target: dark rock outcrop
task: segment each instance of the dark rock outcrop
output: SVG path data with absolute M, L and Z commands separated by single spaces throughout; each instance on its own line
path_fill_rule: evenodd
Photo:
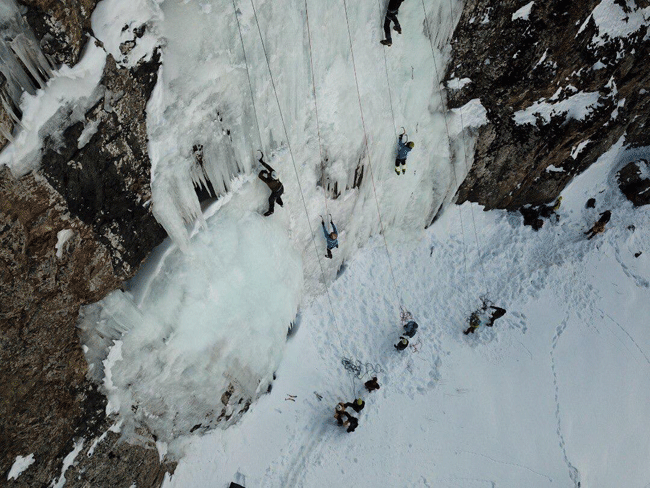
M 56 64 L 65 64 L 72 66 L 78 61 L 82 50 L 87 40 L 87 35 L 91 30 L 91 17 L 98 0 L 17 0 L 28 9 L 24 16 L 40 43 L 41 49 Z
M 600 1 L 569 2 L 564 0 L 535 1 L 527 19 L 512 17 L 527 1 L 468 0 L 452 40 L 452 57 L 445 80 L 470 79 L 461 89 L 449 89 L 450 107 L 459 107 L 478 97 L 487 111 L 488 123 L 479 129 L 472 170 L 458 191 L 458 201 L 475 201 L 489 208 L 516 209 L 526 204 L 550 203 L 574 176 L 583 171 L 625 134 L 626 143 L 635 146 L 650 145 L 650 99 L 644 91 L 650 86 L 650 72 L 645 66 L 650 50 L 650 40 L 644 40 L 649 26 L 643 25 L 628 37 L 610 39 L 605 35 L 594 41 L 599 32 L 591 14 Z M 577 115 L 556 105 L 555 111 L 535 115 L 534 104 L 581 103 L 575 96 L 581 93 L 592 94 L 594 104 L 586 104 L 586 113 Z M 527 110 L 530 115 L 527 122 L 515 122 L 515 113 Z M 638 8 L 648 6 L 648 0 L 636 0 Z
M 153 247 L 161 242 L 165 235 L 164 231 L 151 215 L 149 204 L 151 199 L 150 184 L 150 164 L 147 152 L 146 104 L 155 84 L 159 58 L 157 53 L 150 61 L 142 63 L 134 71 L 118 67 L 112 56 L 108 56 L 100 86 L 104 89 L 103 97 L 86 113 L 85 122 L 75 123 L 63 131 L 63 142 L 50 138 L 46 139 L 42 157 L 42 173 L 66 201 L 71 213 L 93 228 L 100 240 L 107 245 L 117 274 L 126 277 L 139 265 Z M 86 141 L 80 138 L 85 130 L 93 133 Z
M 640 160 L 636 162 L 631 162 L 624 166 L 617 174 L 617 178 L 619 187 L 625 196 L 636 206 L 641 206 L 650 204 L 650 164 L 645 160 Z
M 87 378 L 88 366 L 82 352 L 76 325 L 80 306 L 98 301 L 134 274 L 142 261 L 166 235 L 151 213 L 150 162 L 147 152 L 145 106 L 157 79 L 158 55 L 132 69 L 121 68 L 108 57 L 95 104 L 85 113 L 84 121 L 70 125 L 70 117 L 54 116 L 62 124 L 44 144 L 41 170 L 16 180 L 5 166 L 0 169 L 0 412 L 0 475 L 5 481 L 16 456 L 34 454 L 35 462 L 9 486 L 47 486 L 61 475 L 62 462 L 80 439 L 85 439 L 83 448 L 66 474 L 66 486 L 160 486 L 165 472 L 175 466 L 160 463 L 157 450 L 118 441 L 118 434 L 108 432 L 91 456 L 86 455 L 93 444 L 115 421 L 106 417 L 106 399 Z

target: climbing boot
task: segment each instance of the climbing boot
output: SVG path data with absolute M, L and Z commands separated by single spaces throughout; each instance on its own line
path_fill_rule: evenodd
M 401 27 L 397 26 L 394 26 L 394 30 L 399 34 L 402 34 L 402 30 Z
M 406 165 L 403 165 L 402 168 L 402 174 L 405 174 L 406 170 Z
M 268 211 L 265 213 L 264 212 L 264 216 L 269 216 L 273 214 L 274 212 L 270 210 Z
M 276 203 L 282 207 L 283 207 L 283 202 L 280 196 L 276 199 Z
M 395 169 L 396 174 L 399 175 L 400 175 L 400 170 L 399 166 L 396 166 Z
M 390 47 L 392 45 L 392 41 L 390 40 L 382 40 L 379 42 L 383 45 Z

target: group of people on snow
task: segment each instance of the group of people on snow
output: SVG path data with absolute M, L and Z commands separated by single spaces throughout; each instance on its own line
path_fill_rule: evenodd
M 346 403 L 340 402 L 336 405 L 334 417 L 337 422 L 337 425 L 344 427 L 348 433 L 354 432 L 358 426 L 358 419 L 348 412 L 346 408 L 351 408 L 355 413 L 359 414 L 365 408 L 365 402 L 360 396 L 353 402 L 348 402 Z M 380 386 L 375 375 L 371 380 L 366 381 L 364 385 L 367 391 L 370 392 L 380 389 Z

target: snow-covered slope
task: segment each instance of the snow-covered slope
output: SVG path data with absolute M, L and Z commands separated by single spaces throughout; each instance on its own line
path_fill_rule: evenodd
M 257 2 L 190 2 L 136 3 L 129 7 L 114 0 L 104 0 L 93 15 L 94 30 L 106 50 L 127 66 L 136 62 L 144 46 L 162 45 L 162 62 L 156 87 L 147 108 L 154 213 L 174 242 L 169 252 L 176 264 L 164 259 L 134 280 L 138 284 L 154 269 L 187 277 L 161 283 L 161 296 L 134 288 L 132 296 L 117 292 L 86 313 L 84 341 L 97 379 L 109 345 L 125 333 L 121 359 L 111 367 L 119 353 L 112 353 L 106 372 L 111 398 L 119 398 L 120 414 L 146 424 L 160 438 L 168 441 L 197 425 L 210 426 L 219 412 L 209 410 L 207 399 L 223 395 L 234 377 L 236 412 L 264 391 L 281 357 L 283 336 L 300 300 L 305 305 L 324 291 L 344 262 L 383 228 L 396 254 L 400 242 L 416 239 L 444 203 L 450 200 L 467 170 L 459 113 L 445 113 L 439 82 L 459 4 L 441 2 L 429 7 L 427 20 L 420 4 L 403 7 L 400 17 L 404 32 L 389 50 L 379 44 L 384 7 L 371 2 L 344 4 L 293 0 Z M 173 385 L 183 378 L 169 372 L 166 357 L 179 346 L 166 341 L 171 337 L 185 337 L 184 312 L 201 304 L 207 313 L 186 315 L 192 331 L 204 341 L 204 350 L 237 349 L 237 362 L 216 355 L 206 370 L 204 355 L 187 352 L 179 367 L 202 385 L 206 400 L 200 408 L 169 398 L 186 389 Z M 236 233 L 246 231 L 247 240 L 232 245 L 248 247 L 229 261 L 233 267 L 251 271 L 239 280 L 241 297 L 267 282 L 257 293 L 265 299 L 249 305 L 221 294 L 206 295 L 208 289 L 232 285 L 230 275 L 207 264 L 225 253 L 219 221 L 237 219 Z M 256 178 L 256 149 L 263 150 L 285 186 L 284 205 L 261 226 L 258 214 L 264 212 L 269 189 Z M 220 195 L 227 193 L 233 200 L 219 201 L 214 219 L 206 221 L 193 186 L 209 182 Z M 416 145 L 409 157 L 407 174 L 398 176 L 394 172 L 397 133 L 403 125 Z M 338 227 L 340 247 L 331 261 L 325 260 L 320 218 L 329 213 Z M 262 357 L 261 368 L 247 363 L 247 354 L 237 342 L 238 333 L 248 338 Z M 134 49 L 125 55 L 121 46 L 141 22 L 147 22 L 146 34 Z M 184 278 L 203 291 L 188 301 L 184 294 L 176 295 Z M 475 126 L 483 120 L 480 103 L 473 103 L 464 117 Z M 251 256 L 260 256 L 270 267 L 250 268 Z M 261 322 L 233 319 L 241 313 L 251 317 L 264 316 Z M 192 239 L 189 232 L 195 219 L 200 226 Z M 437 27 L 429 40 L 427 25 Z M 202 259 L 181 258 L 180 251 Z M 116 26 L 128 26 L 117 35 Z M 201 146 L 201 163 L 195 158 Z M 292 263 L 303 263 L 296 271 Z M 158 330 L 152 338 L 150 326 Z
M 421 328 L 404 353 L 392 349 L 400 330 L 383 242 L 378 239 L 356 256 L 330 290 L 336 322 L 325 295 L 302 313 L 301 327 L 289 344 L 272 393 L 260 400 L 237 426 L 187 441 L 186 454 L 165 487 L 227 486 L 233 479 L 245 486 L 286 487 L 358 486 L 363 487 L 573 487 L 647 486 L 650 429 L 644 412 L 650 399 L 650 342 L 647 331 L 650 308 L 650 211 L 633 207 L 616 189 L 615 172 L 629 158 L 640 156 L 617 145 L 566 190 L 558 221 L 536 232 L 521 225 L 521 216 L 500 211 L 483 212 L 468 204 L 446 211 L 421 241 L 403 246 L 393 262 L 398 287 Z M 508 311 L 491 329 L 481 328 L 476 336 L 463 336 L 468 314 L 486 289 L 494 302 Z M 348 435 L 332 418 L 337 401 L 351 401 L 358 394 L 367 401 L 357 431 Z M 606 208 L 614 211 L 606 233 L 588 241 L 583 233 Z M 362 361 L 362 378 L 353 383 L 340 362 L 344 358 Z M 475 224 L 481 240 L 480 257 L 470 235 L 459 226 L 459 214 Z M 376 373 L 382 389 L 368 394 L 361 384 Z M 596 196 L 596 209 L 585 209 L 586 199 Z

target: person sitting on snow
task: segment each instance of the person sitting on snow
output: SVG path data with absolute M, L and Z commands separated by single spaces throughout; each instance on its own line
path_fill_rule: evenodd
M 344 404 L 344 407 L 349 407 L 353 409 L 356 413 L 360 413 L 363 409 L 365 406 L 365 402 L 360 398 L 358 398 L 352 403 L 349 402 Z
M 389 0 L 387 10 L 384 21 L 384 30 L 386 39 L 379 42 L 386 46 L 392 46 L 392 39 L 391 35 L 390 26 L 391 20 L 394 24 L 394 30 L 399 34 L 403 33 L 397 17 L 399 8 L 404 0 Z
M 282 184 L 279 180 L 277 174 L 274 169 L 263 160 L 264 155 L 262 154 L 259 161 L 264 167 L 266 169 L 259 172 L 258 177 L 265 182 L 271 191 L 271 194 L 268 200 L 270 206 L 264 216 L 268 216 L 274 213 L 274 206 L 276 202 L 281 206 L 283 206 L 283 202 L 280 196 L 284 193 L 284 188 Z
M 338 234 L 337 229 L 335 225 L 331 219 L 330 223 L 332 227 L 332 231 L 331 233 L 327 230 L 323 219 L 321 219 L 322 226 L 325 238 L 327 242 L 327 250 L 326 257 L 332 259 L 332 254 L 331 250 L 338 247 L 338 239 L 337 241 Z
M 606 224 L 610 221 L 611 217 L 611 211 L 608 210 L 600 214 L 599 220 L 592 226 L 592 228 L 584 234 L 588 235 L 587 239 L 589 240 L 596 235 L 604 232 Z
M 394 345 L 394 346 L 398 351 L 402 351 L 408 347 L 409 343 L 408 339 L 404 338 L 406 337 L 401 336 L 400 339 L 397 344 Z
M 395 170 L 397 175 L 404 174 L 406 171 L 406 159 L 409 152 L 413 149 L 414 145 L 413 141 L 404 142 L 403 139 L 407 133 L 404 133 L 399 136 L 398 145 L 398 153 L 395 162 Z

